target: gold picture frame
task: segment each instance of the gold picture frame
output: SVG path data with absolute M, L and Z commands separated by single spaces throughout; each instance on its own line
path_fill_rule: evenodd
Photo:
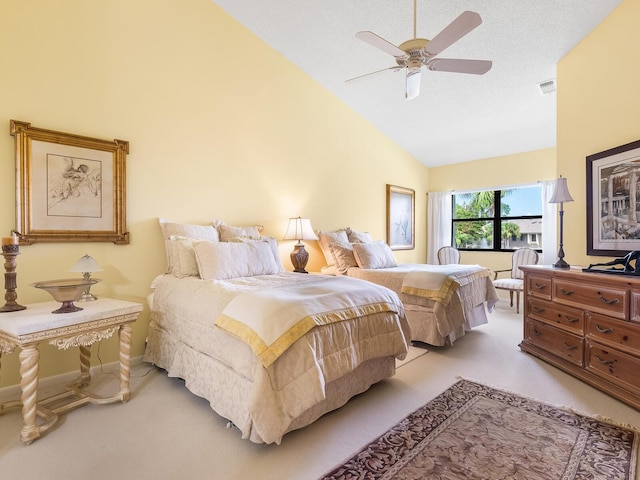
M 392 250 L 409 250 L 415 248 L 415 191 L 411 189 L 388 184 L 386 185 L 387 213 L 387 242 Z
M 16 175 L 16 231 L 22 244 L 32 244 L 36 242 L 111 242 L 120 245 L 129 243 L 129 234 L 126 230 L 126 156 L 129 152 L 129 142 L 121 140 L 110 141 L 33 127 L 29 122 L 10 120 L 10 134 L 15 137 Z

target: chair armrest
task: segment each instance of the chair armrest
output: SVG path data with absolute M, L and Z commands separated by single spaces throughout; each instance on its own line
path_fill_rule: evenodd
M 510 268 L 508 269 L 498 270 L 494 270 L 494 280 L 496 280 L 498 276 L 499 273 L 510 272 L 513 270 Z

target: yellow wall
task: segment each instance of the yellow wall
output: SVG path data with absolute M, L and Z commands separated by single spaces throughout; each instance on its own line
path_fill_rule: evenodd
M 640 139 L 640 50 L 637 39 L 637 26 L 640 21 L 640 3 L 636 0 L 626 0 L 588 36 L 558 63 L 558 172 L 567 177 L 571 194 L 575 201 L 565 204 L 565 220 L 570 226 L 565 232 L 565 250 L 567 262 L 584 265 L 612 259 L 586 256 L 586 157 Z
M 433 168 L 429 169 L 429 190 L 434 192 L 443 191 L 459 191 L 515 185 L 528 184 L 538 181 L 553 179 L 556 175 L 555 170 L 556 166 L 555 148 L 540 150 L 480 160 Z M 511 253 L 501 252 L 484 252 L 462 251 L 461 256 L 461 262 L 469 264 L 480 264 L 492 270 L 510 268 L 511 262 Z
M 131 243 L 125 246 L 102 243 L 60 243 L 23 246 L 18 261 L 18 302 L 25 303 L 50 300 L 47 294 L 28 286 L 32 282 L 73 276 L 67 271 L 82 254 L 89 253 L 106 269 L 97 276 L 103 280 L 91 289 L 96 293 L 144 303 L 152 280 L 167 267 L 157 220 L 161 215 L 174 221 L 206 223 L 218 218 L 232 225 L 264 224 L 266 234 L 282 238 L 289 216 L 309 216 L 315 229 L 331 229 L 348 226 L 370 232 L 374 239 L 385 239 L 387 182 L 416 190 L 416 250 L 395 252 L 399 262 L 425 262 L 427 169 L 368 123 L 208 0 L 113 0 L 106 2 L 80 0 L 34 1 L 1 3 L 0 10 L 0 158 L 0 236 L 7 236 L 15 226 L 14 143 L 9 131 L 9 119 L 31 122 L 33 126 L 100 138 L 129 140 L 131 149 L 127 159 L 127 212 Z M 41 349 L 41 377 L 77 369 L 77 351 L 60 351 L 44 344 Z M 19 383 L 17 353 L 2 356 L 0 387 Z M 134 328 L 133 356 L 142 355 L 149 313 L 146 309 Z M 115 361 L 116 341 L 110 338 L 99 350 L 103 362 Z M 315 271 L 323 264 L 317 242 L 307 242 L 312 257 L 308 268 Z M 295 242 L 281 242 L 282 261 L 290 268 L 289 254 Z

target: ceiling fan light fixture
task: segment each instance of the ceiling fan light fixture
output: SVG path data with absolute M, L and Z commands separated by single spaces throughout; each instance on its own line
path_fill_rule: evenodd
M 416 98 L 419 94 L 421 77 L 420 71 L 420 67 L 409 67 L 407 71 L 406 84 L 406 99 L 408 100 Z

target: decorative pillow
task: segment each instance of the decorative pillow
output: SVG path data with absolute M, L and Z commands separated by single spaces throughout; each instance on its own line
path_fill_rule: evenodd
M 181 278 L 189 276 L 199 276 L 199 272 L 194 250 L 192 245 L 193 239 L 185 237 L 173 235 L 169 236 L 170 253 L 172 260 L 172 268 L 171 273 L 177 277 Z
M 351 229 L 349 226 L 346 230 L 348 238 L 350 243 L 371 243 L 373 240 L 368 232 L 362 232 Z
M 265 242 L 270 246 L 275 262 L 278 267 L 280 272 L 285 270 L 280 257 L 278 241 L 275 238 L 267 236 L 240 236 L 229 239 L 231 240 L 228 241 L 233 242 L 249 243 L 252 242 Z
M 358 267 L 354 254 L 353 246 L 349 244 L 330 243 L 329 247 L 335 260 L 335 266 L 338 273 L 345 274 L 350 267 Z
M 318 240 L 322 251 L 325 257 L 325 260 L 328 266 L 332 266 L 335 265 L 335 260 L 329 246 L 331 243 L 349 244 L 349 240 L 347 235 L 346 230 L 342 229 L 337 231 L 332 232 L 328 232 L 318 231 Z
M 200 275 L 204 280 L 221 280 L 242 277 L 273 274 L 279 273 L 279 269 L 275 262 L 271 248 L 267 242 L 250 242 L 252 243 L 194 241 L 193 245 Z
M 377 242 L 365 243 L 357 243 L 353 244 L 354 256 L 359 267 L 367 269 L 374 269 L 392 267 L 397 266 L 397 263 L 389 246 L 383 241 L 375 241 Z
M 158 218 L 164 241 L 168 267 L 167 272 L 172 272 L 173 260 L 171 253 L 171 247 L 169 243 L 169 237 L 173 235 L 194 239 L 201 239 L 216 242 L 220 240 L 218 232 L 212 225 L 201 225 L 178 223 L 170 222 L 164 218 Z
M 213 225 L 218 231 L 220 236 L 220 240 L 224 242 L 230 241 L 232 238 L 244 236 L 260 236 L 263 226 L 260 225 L 244 227 L 239 227 L 231 226 L 220 220 L 214 220 Z

